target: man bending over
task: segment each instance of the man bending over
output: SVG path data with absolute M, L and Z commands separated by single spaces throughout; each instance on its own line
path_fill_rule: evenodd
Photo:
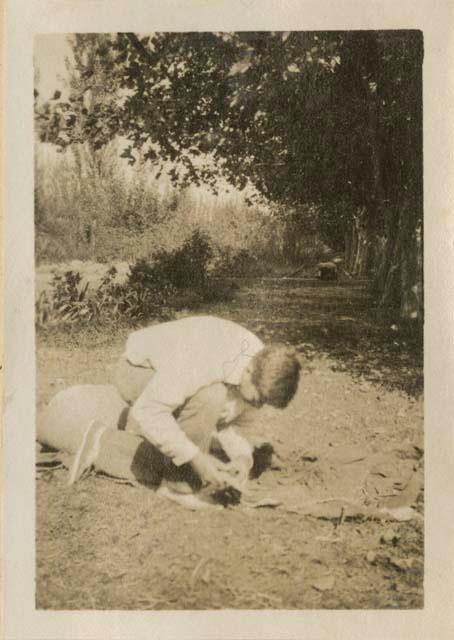
M 209 452 L 218 441 L 230 460 L 238 466 L 237 471 L 245 480 L 252 466 L 252 449 L 250 444 L 233 430 L 232 424 L 246 411 L 267 404 L 280 408 L 286 407 L 294 395 L 298 385 L 300 365 L 295 355 L 283 345 L 265 346 L 257 336 L 234 322 L 212 316 L 199 316 L 170 321 L 133 332 L 128 338 L 125 351 L 118 364 L 115 383 L 123 399 L 132 406 L 126 429 L 144 437 L 164 455 L 176 472 L 175 477 L 183 480 L 187 469 L 196 476 L 203 486 L 209 485 L 216 489 L 225 487 L 227 466 Z

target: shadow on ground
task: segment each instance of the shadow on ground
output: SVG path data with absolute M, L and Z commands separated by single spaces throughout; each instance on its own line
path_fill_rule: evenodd
M 423 393 L 423 356 L 422 333 L 405 327 L 393 318 L 379 315 L 367 290 L 367 281 L 351 281 L 324 282 L 313 278 L 253 278 L 237 280 L 228 290 L 226 300 L 208 303 L 190 301 L 176 313 L 177 317 L 196 314 L 209 314 L 231 319 L 249 328 L 266 342 L 279 341 L 292 345 L 309 360 L 315 357 L 325 356 L 333 360 L 333 370 L 346 371 L 354 377 L 381 384 L 389 390 L 400 390 L 415 398 Z M 40 331 L 38 338 L 39 344 L 76 348 L 108 346 L 123 343 L 132 327 L 126 322 L 117 326 L 99 327 L 59 326 Z
M 382 384 L 389 389 L 399 389 L 417 398 L 423 391 L 423 361 L 422 334 L 398 324 L 390 317 L 380 317 L 367 290 L 367 281 L 350 281 L 327 283 L 314 279 L 289 279 L 257 279 L 242 282 L 233 302 L 221 309 L 216 309 L 215 313 L 244 323 L 266 341 L 281 341 L 293 345 L 309 359 L 323 354 L 336 361 L 333 367 L 350 372 L 353 376 Z

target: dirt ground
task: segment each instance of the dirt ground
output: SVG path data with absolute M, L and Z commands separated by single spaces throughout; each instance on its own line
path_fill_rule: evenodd
M 380 520 L 367 516 L 316 517 L 288 507 L 297 488 L 326 501 L 364 490 L 364 468 L 353 459 L 329 465 L 324 462 L 326 452 L 349 450 L 362 451 L 361 456 L 380 456 L 391 464 L 405 464 L 421 472 L 423 445 L 422 357 L 415 343 L 396 326 L 374 320 L 363 284 L 264 280 L 244 282 L 229 305 L 216 304 L 199 311 L 238 320 L 265 340 L 284 340 L 299 350 L 304 368 L 296 398 L 285 411 L 263 409 L 245 429 L 246 435 L 260 435 L 272 441 L 277 455 L 273 466 L 254 482 L 254 487 L 268 497 L 278 493 L 287 497 L 287 508 L 230 508 L 217 511 L 190 511 L 159 496 L 149 488 L 128 486 L 100 476 L 90 476 L 70 488 L 65 468 L 37 475 L 36 583 L 36 607 L 48 609 L 335 609 L 418 608 L 423 606 L 423 549 L 422 492 L 415 501 L 418 517 L 402 522 Z M 57 390 L 76 383 L 108 383 L 127 334 L 124 330 L 114 336 L 92 337 L 68 333 L 37 339 L 37 404 L 48 401 Z

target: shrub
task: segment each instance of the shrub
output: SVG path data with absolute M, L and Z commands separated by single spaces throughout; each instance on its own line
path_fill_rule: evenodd
M 88 281 L 84 286 L 79 272 L 68 271 L 61 275 L 55 275 L 51 283 L 50 290 L 41 293 L 36 303 L 36 323 L 38 327 L 60 324 L 82 324 L 103 325 L 122 322 L 138 322 L 155 318 L 169 318 L 172 314 L 168 301 L 172 291 L 172 287 L 146 283 L 134 276 L 122 284 L 115 282 L 116 270 L 113 266 L 105 275 L 97 289 L 90 290 Z
M 153 318 L 169 318 L 172 314 L 170 300 L 175 291 L 171 283 L 158 279 L 151 266 L 145 260 L 141 260 L 131 267 L 126 282 L 122 284 L 112 284 L 109 290 L 118 300 L 118 311 L 121 316 L 138 321 Z
M 263 275 L 267 272 L 267 268 L 265 264 L 261 263 L 255 255 L 249 249 L 243 249 L 235 250 L 229 247 L 220 249 L 212 270 L 213 277 L 251 277 Z
M 53 277 L 50 293 L 43 291 L 40 295 L 36 303 L 36 321 L 38 325 L 42 326 L 48 323 L 62 322 L 72 323 L 83 319 L 92 320 L 91 310 L 88 299 L 88 291 L 89 283 L 81 284 L 82 279 L 79 273 L 71 271 L 67 271 L 62 275 L 58 274 Z
M 230 254 L 220 262 L 213 261 L 214 250 L 207 236 L 197 228 L 180 248 L 157 253 L 151 262 L 142 258 L 130 266 L 126 281 L 119 283 L 116 278 L 117 272 L 114 266 L 108 270 L 97 288 L 90 287 L 88 281 L 84 284 L 79 272 L 70 270 L 54 276 L 48 291 L 42 292 L 36 302 L 36 323 L 38 327 L 65 326 L 78 324 L 92 327 L 123 323 L 141 323 L 151 319 L 170 319 L 175 309 L 196 307 L 202 303 L 226 302 L 232 300 L 235 286 L 226 282 L 232 273 L 243 273 L 248 265 L 257 263 L 245 250 Z
M 186 289 L 190 288 L 196 290 L 203 289 L 206 285 L 209 272 L 209 263 L 214 253 L 207 235 L 196 228 L 180 248 L 169 251 L 160 251 L 155 254 L 152 268 L 153 276 L 160 282 L 170 284 L 179 289 Z

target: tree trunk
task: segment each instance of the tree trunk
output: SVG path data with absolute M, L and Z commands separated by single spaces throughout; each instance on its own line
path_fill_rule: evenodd
M 394 309 L 398 307 L 400 300 L 399 274 L 401 266 L 402 226 L 399 219 L 398 227 L 396 236 L 391 234 L 387 235 L 387 254 L 384 266 L 383 281 L 383 286 L 382 290 L 378 289 L 380 296 L 378 305 L 380 309 Z
M 354 217 L 351 226 L 349 236 L 349 243 L 348 241 L 349 251 L 348 256 L 346 256 L 346 267 L 348 272 L 353 275 L 353 271 L 356 259 L 358 240 L 357 225 Z
M 351 251 L 352 239 L 352 233 L 351 229 L 345 233 L 345 242 L 344 263 L 345 269 L 349 274 L 350 272 Z
M 417 47 L 410 66 L 403 74 L 408 92 L 407 96 L 408 106 L 407 116 L 401 125 L 401 163 L 402 169 L 401 188 L 392 195 L 394 205 L 387 210 L 384 221 L 385 252 L 378 271 L 375 275 L 374 289 L 378 296 L 379 307 L 383 309 L 391 307 L 396 310 L 403 321 L 417 322 L 421 329 L 423 318 L 423 160 L 422 135 L 422 63 L 423 51 L 422 34 L 415 32 L 414 36 Z
M 422 243 L 421 226 L 417 220 L 415 225 L 410 215 L 402 222 L 406 226 L 402 251 L 401 276 L 401 288 L 402 294 L 400 308 L 400 315 L 402 319 L 412 321 L 417 320 L 422 321 L 423 317 L 423 293 L 422 270 Z
M 418 211 L 417 202 L 411 201 L 403 204 L 401 209 L 394 214 L 388 221 L 384 243 L 384 254 L 376 274 L 373 288 L 378 298 L 378 306 L 382 309 L 394 309 L 399 315 L 402 320 L 423 321 L 423 277 L 422 254 L 422 221 Z
M 347 272 L 354 276 L 364 277 L 367 272 L 369 249 L 369 240 L 366 213 L 364 208 L 358 210 L 353 216 L 351 227 L 346 239 L 345 266 Z
M 375 265 L 371 287 L 372 294 L 379 300 L 382 298 L 394 254 L 395 244 L 399 226 L 399 213 L 396 206 L 392 210 L 389 206 L 384 215 L 384 226 L 383 235 L 380 235 L 375 238 L 376 248 L 376 256 Z M 390 285 L 388 282 L 388 289 Z

